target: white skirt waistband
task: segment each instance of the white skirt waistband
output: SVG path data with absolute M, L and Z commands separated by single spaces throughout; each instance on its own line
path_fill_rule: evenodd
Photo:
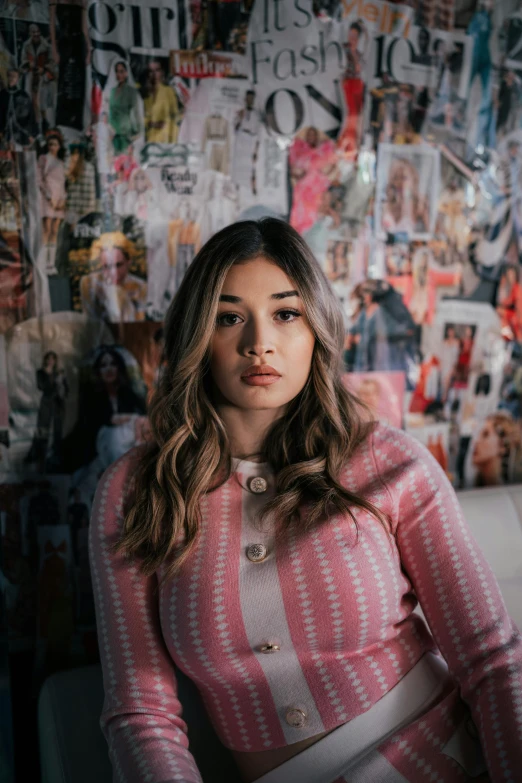
M 287 783 L 294 780 L 304 783 L 328 783 L 345 773 L 368 753 L 397 731 L 412 722 L 435 701 L 451 676 L 445 661 L 434 653 L 428 652 L 417 663 L 398 683 L 367 711 L 337 728 L 311 746 L 256 780 L 255 783 Z

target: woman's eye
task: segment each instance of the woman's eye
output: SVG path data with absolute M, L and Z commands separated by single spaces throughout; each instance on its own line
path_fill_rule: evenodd
M 226 323 L 225 324 L 224 319 L 229 318 L 236 318 L 240 317 L 236 315 L 231 313 L 226 313 L 219 316 L 218 316 L 217 320 L 217 324 L 220 325 L 226 326 L 235 325 L 235 324 Z
M 301 313 L 297 311 L 291 310 L 284 310 L 278 312 L 278 315 L 287 314 L 291 314 L 289 315 L 295 316 L 295 318 L 301 317 Z M 294 318 L 293 317 L 292 321 L 283 321 L 286 322 L 293 322 Z
M 225 313 L 218 316 L 217 321 L 218 325 L 227 326 L 232 326 L 237 324 L 235 323 L 225 322 L 225 319 L 234 318 L 239 318 L 238 314 L 230 313 Z M 294 318 L 282 320 L 282 323 L 291 323 L 298 318 L 301 317 L 301 313 L 297 311 L 291 310 L 282 310 L 275 314 L 277 315 L 290 315 Z

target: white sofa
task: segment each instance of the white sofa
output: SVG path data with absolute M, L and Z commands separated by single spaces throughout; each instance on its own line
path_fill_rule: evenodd
M 460 492 L 459 497 L 465 516 L 482 550 L 485 554 L 497 578 L 509 612 L 517 627 L 522 631 L 522 484 L 503 487 L 498 487 Z
M 100 666 L 90 666 L 54 674 L 46 680 L 40 691 L 38 713 L 42 783 L 112 783 L 112 773 L 104 738 L 98 725 L 104 696 Z M 485 553 L 497 577 L 509 611 L 517 626 L 522 630 L 522 485 L 460 492 L 459 496 L 465 515 L 480 546 Z M 191 681 L 178 672 L 178 690 L 189 732 L 189 742 L 205 783 L 239 783 L 236 767 L 230 754 L 218 740 L 206 716 L 199 694 Z

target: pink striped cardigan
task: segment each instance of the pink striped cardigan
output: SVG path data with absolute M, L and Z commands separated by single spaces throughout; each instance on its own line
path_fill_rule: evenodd
M 429 712 L 380 746 L 360 775 L 351 774 L 349 780 L 439 781 L 443 783 L 472 779 L 459 763 L 442 750 L 471 711 L 489 772 L 472 780 L 515 781 L 522 780 L 522 646 L 520 636 L 509 617 L 495 579 L 462 516 L 457 497 L 441 468 L 422 445 L 400 430 L 380 424 L 348 463 L 340 479 L 344 486 L 369 499 L 391 516 L 392 536 L 368 513 L 357 510 L 358 540 L 351 519 L 339 514 L 301 540 L 292 537 L 276 549 L 269 528 L 259 533 L 252 523 L 252 515 L 274 491 L 274 476 L 267 463 L 234 462 L 234 473 L 224 485 L 202 499 L 202 535 L 182 574 L 155 594 L 156 576 L 145 578 L 121 556 L 110 556 L 107 546 L 116 539 L 122 520 L 122 503 L 138 453 L 133 449 L 105 472 L 96 493 L 90 530 L 90 554 L 105 697 L 100 724 L 107 739 L 116 781 L 123 783 L 181 781 L 201 781 L 188 741 L 176 690 L 175 665 L 196 683 L 218 737 L 229 750 L 254 751 L 277 748 L 332 729 L 365 711 L 398 682 L 428 650 L 440 649 L 455 679 Z M 266 491 L 255 492 L 248 486 L 254 476 L 266 480 Z M 256 562 L 251 544 L 266 546 L 266 557 Z M 431 630 L 413 610 L 419 600 Z M 304 726 L 293 726 L 296 708 L 305 716 Z M 270 655 L 260 649 L 267 643 L 280 648 Z

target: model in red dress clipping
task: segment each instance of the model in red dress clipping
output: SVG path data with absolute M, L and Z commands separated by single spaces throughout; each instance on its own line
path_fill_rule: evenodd
M 176 685 L 176 668 L 195 682 L 217 736 L 236 762 L 239 782 L 307 783 L 518 781 L 522 767 L 522 644 L 491 570 L 465 522 L 454 489 L 428 449 L 403 431 L 368 419 L 368 412 L 342 381 L 344 329 L 341 309 L 328 281 L 303 239 L 286 223 L 270 218 L 233 224 L 213 236 L 195 256 L 166 315 L 164 367 L 150 410 L 151 441 L 126 453 L 104 473 L 97 490 L 88 537 L 105 692 L 101 725 L 109 746 L 116 781 L 203 781 L 190 749 Z M 414 610 L 419 604 L 427 621 Z

